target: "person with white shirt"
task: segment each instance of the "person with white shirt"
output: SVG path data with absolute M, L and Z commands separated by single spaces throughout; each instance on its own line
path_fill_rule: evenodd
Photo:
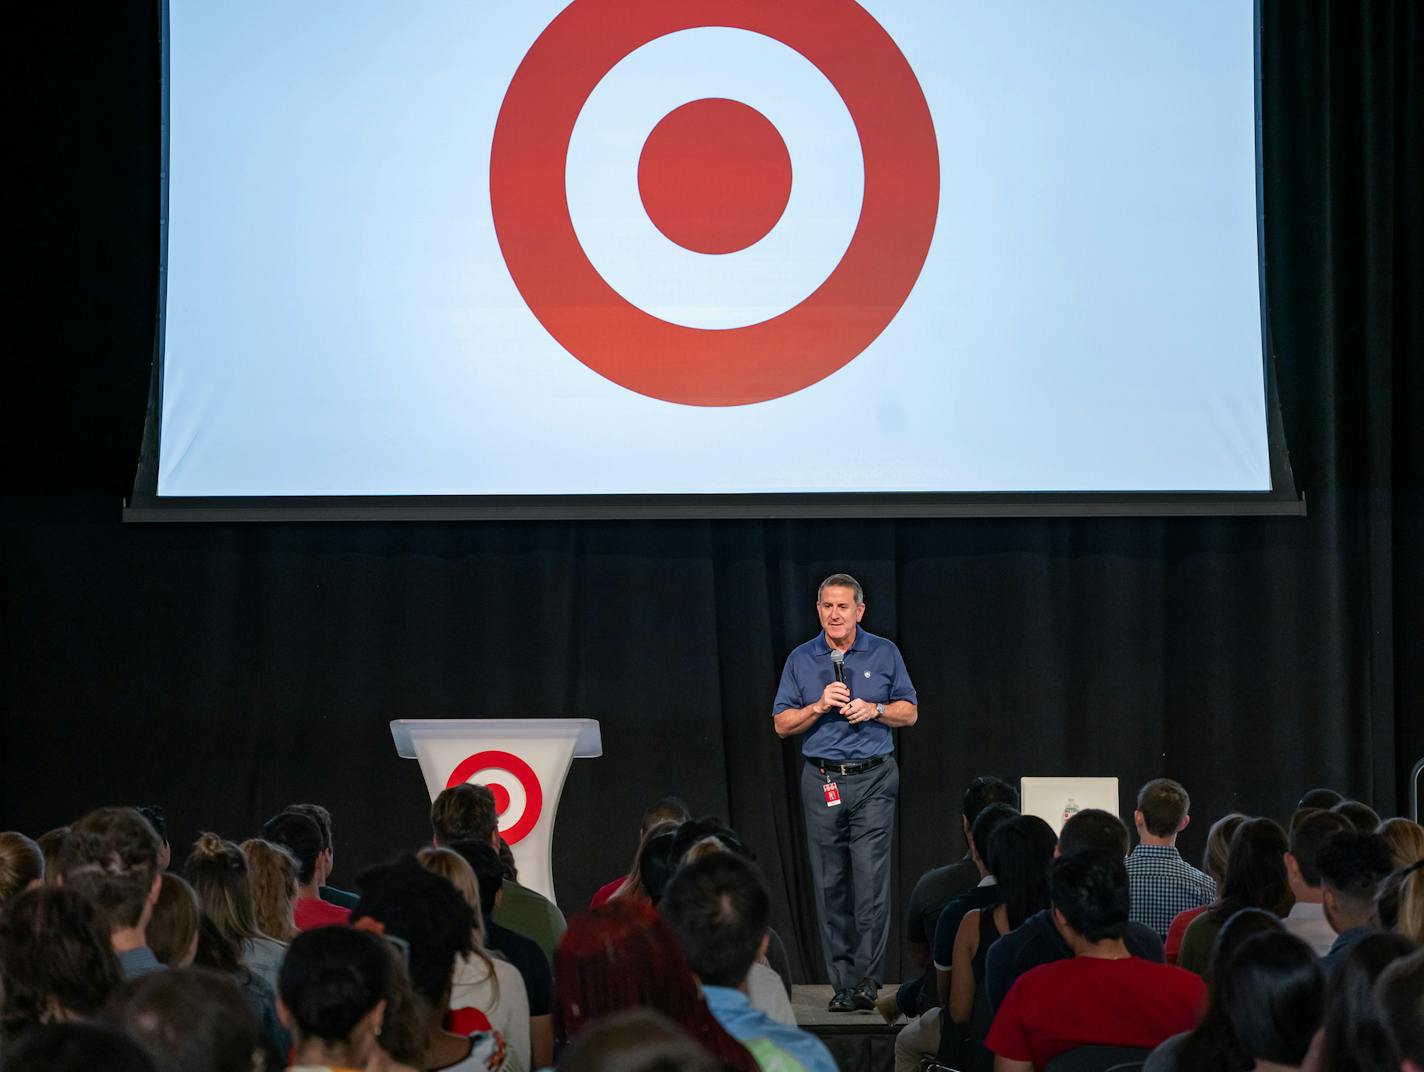
M 1284 857 L 1288 880 L 1295 903 L 1283 921 L 1287 930 L 1307 943 L 1318 956 L 1326 956 L 1337 936 L 1324 913 L 1322 879 L 1317 864 L 1317 855 L 1321 846 L 1336 832 L 1351 829 L 1348 819 L 1335 812 L 1311 809 L 1298 816 L 1289 835 L 1289 850 Z

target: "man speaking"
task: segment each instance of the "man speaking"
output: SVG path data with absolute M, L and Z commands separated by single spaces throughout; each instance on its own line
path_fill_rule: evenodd
M 801 791 L 824 954 L 834 994 L 828 1008 L 836 1012 L 874 1008 L 889 932 L 890 843 L 899 778 L 890 729 L 912 725 L 917 719 L 916 693 L 896 645 L 858 627 L 866 609 L 860 584 L 848 574 L 834 574 L 821 582 L 816 601 L 822 633 L 794 649 L 787 658 L 774 704 L 774 728 L 780 738 L 804 734 Z

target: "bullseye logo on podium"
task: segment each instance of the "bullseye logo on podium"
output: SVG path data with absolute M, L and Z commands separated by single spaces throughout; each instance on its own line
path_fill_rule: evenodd
M 490 197 L 501 252 L 523 299 L 550 335 L 587 367 L 627 389 L 669 402 L 703 407 L 759 403 L 805 389 L 855 359 L 897 315 L 920 273 L 934 232 L 939 196 L 938 148 L 929 108 L 912 68 L 882 25 L 852 0 L 575 0 L 546 27 L 523 58 L 504 97 L 491 146 Z
M 454 769 L 446 782 L 446 789 L 469 782 L 487 786 L 494 797 L 499 832 L 507 844 L 512 846 L 520 842 L 534 830 L 543 813 L 543 788 L 535 771 L 524 759 L 510 752 L 496 749 L 477 752 L 462 760 Z

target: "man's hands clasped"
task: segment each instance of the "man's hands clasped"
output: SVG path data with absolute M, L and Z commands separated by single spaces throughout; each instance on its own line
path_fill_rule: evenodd
M 856 724 L 875 719 L 877 715 L 876 704 L 862 699 L 852 699 L 847 685 L 842 682 L 832 681 L 824 688 L 817 706 L 817 713 L 823 715 L 829 711 L 838 708 L 849 723 Z

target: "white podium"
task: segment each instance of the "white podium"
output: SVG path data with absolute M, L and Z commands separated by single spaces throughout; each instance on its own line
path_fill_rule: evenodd
M 553 825 L 560 796 L 571 759 L 599 757 L 602 753 L 599 723 L 590 719 L 454 719 L 395 719 L 389 724 L 399 756 L 418 759 L 432 802 L 444 788 L 469 782 L 485 785 L 495 794 L 500 831 L 515 857 L 520 883 L 554 900 L 551 861 Z

